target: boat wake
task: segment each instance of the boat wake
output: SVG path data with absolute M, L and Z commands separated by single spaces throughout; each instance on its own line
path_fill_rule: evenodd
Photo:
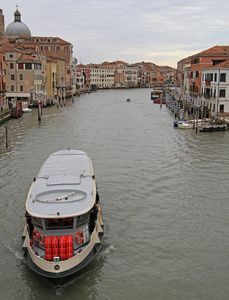
M 23 260 L 24 259 L 23 255 L 19 252 L 14 250 L 8 245 L 4 245 L 9 251 L 15 255 L 16 259 Z
M 104 254 L 108 254 L 112 253 L 116 251 L 116 249 L 114 245 L 111 245 L 107 247 L 102 253 Z

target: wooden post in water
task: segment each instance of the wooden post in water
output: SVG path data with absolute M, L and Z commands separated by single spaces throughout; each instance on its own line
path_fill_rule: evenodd
M 6 150 L 8 147 L 8 130 L 6 125 Z
M 41 121 L 41 103 L 39 100 L 38 105 L 38 121 Z

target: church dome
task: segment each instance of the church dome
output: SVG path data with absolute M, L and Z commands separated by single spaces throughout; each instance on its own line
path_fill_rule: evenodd
M 31 37 L 31 33 L 30 30 L 27 25 L 22 22 L 21 21 L 21 15 L 19 11 L 17 9 L 14 14 L 14 22 L 10 23 L 7 27 L 5 32 L 5 36 L 6 38 L 9 37 L 15 38 L 16 37 Z

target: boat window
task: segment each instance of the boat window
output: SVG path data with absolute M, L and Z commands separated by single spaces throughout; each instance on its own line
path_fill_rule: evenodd
M 69 228 L 73 228 L 73 218 L 62 218 L 58 219 L 45 219 L 45 224 L 46 230 L 53 229 Z
M 88 213 L 84 214 L 80 216 L 77 216 L 76 219 L 76 227 L 84 223 L 88 222 Z
M 32 218 L 33 222 L 33 226 L 34 225 L 38 227 L 43 229 L 42 220 L 43 219 L 34 217 Z

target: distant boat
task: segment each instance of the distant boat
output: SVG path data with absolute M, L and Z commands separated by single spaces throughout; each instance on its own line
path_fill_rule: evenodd
M 185 122 L 178 124 L 178 128 L 183 129 L 193 129 L 194 127 L 193 128 L 193 123 Z
M 199 126 L 199 131 L 202 132 L 208 132 L 219 131 L 223 131 L 227 130 L 227 124 L 206 124 L 208 125 L 204 125 L 200 127 Z
M 25 113 L 33 112 L 31 111 L 33 110 L 27 107 L 23 108 L 22 107 L 22 111 Z
M 179 119 L 181 120 L 174 121 L 173 124 L 174 127 L 178 127 L 179 124 L 182 124 L 186 122 L 186 120 L 184 119 Z
M 163 91 L 158 89 L 156 89 L 152 91 L 151 94 L 151 100 L 153 100 L 153 103 L 158 104 L 166 104 L 166 100 L 164 99 L 162 99 L 162 97 Z
M 102 216 L 98 192 L 96 187 L 95 178 L 91 160 L 86 153 L 78 150 L 68 150 L 70 149 L 56 152 L 49 156 L 42 166 L 29 191 L 26 202 L 26 210 L 24 228 L 22 236 L 23 243 L 22 247 L 27 264 L 35 272 L 45 277 L 59 279 L 75 273 L 87 265 L 96 256 L 102 245 L 104 233 Z

